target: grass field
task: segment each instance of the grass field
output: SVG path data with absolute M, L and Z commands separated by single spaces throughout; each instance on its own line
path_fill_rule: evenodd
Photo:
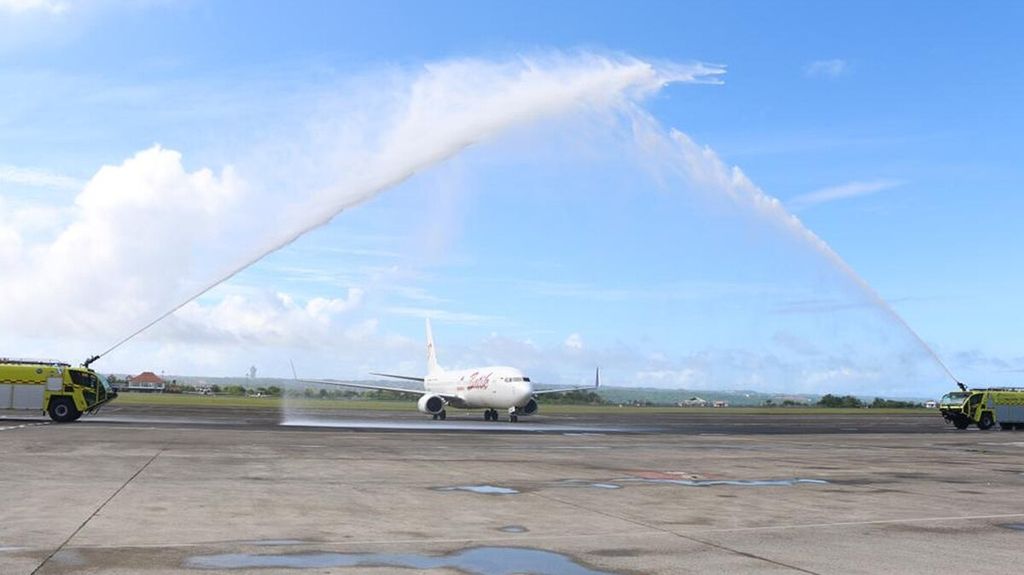
M 877 409 L 798 407 L 772 407 L 687 408 L 673 407 L 637 407 L 609 405 L 568 405 L 546 404 L 541 401 L 541 412 L 547 414 L 585 414 L 602 413 L 635 414 L 639 416 L 646 414 L 680 413 L 689 416 L 713 416 L 726 414 L 775 415 L 792 415 L 867 414 L 884 415 L 901 414 L 911 416 L 935 416 L 938 410 L 921 408 L 911 409 Z M 285 400 L 275 397 L 207 396 L 180 394 L 123 393 L 112 403 L 125 405 L 178 406 L 209 408 L 248 408 L 279 409 Z M 414 411 L 416 407 L 415 401 L 379 401 L 293 398 L 288 400 L 289 406 L 310 409 Z

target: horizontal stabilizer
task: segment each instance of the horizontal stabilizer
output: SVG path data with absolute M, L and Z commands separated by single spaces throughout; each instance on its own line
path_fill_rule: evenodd
M 599 368 L 595 372 L 595 381 L 593 386 L 552 389 L 546 389 L 536 390 L 532 393 L 536 396 L 540 395 L 558 393 L 564 393 L 574 391 L 592 391 L 598 389 L 600 385 L 600 381 Z

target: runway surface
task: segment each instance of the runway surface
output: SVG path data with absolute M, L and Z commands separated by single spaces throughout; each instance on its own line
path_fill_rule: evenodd
M 626 407 L 600 414 L 564 414 L 524 417 L 517 423 L 484 421 L 480 411 L 453 411 L 445 421 L 433 420 L 428 416 L 408 410 L 334 410 L 312 409 L 291 411 L 261 407 L 228 408 L 119 405 L 115 403 L 96 415 L 83 417 L 79 423 L 83 425 L 139 425 L 205 427 L 227 426 L 250 429 L 273 429 L 281 427 L 391 432 L 423 432 L 550 433 L 576 432 L 694 434 L 778 434 L 931 433 L 947 431 L 948 425 L 935 413 L 909 412 L 905 414 L 806 414 L 782 409 L 776 414 L 731 414 L 728 410 L 680 409 L 676 412 L 652 412 Z M 0 422 L 35 422 L 48 420 L 44 415 L 28 412 L 0 411 Z
M 1016 573 L 1024 534 L 1024 432 L 956 431 L 931 415 L 812 415 L 646 414 L 546 416 L 518 424 L 484 422 L 471 413 L 436 422 L 409 412 L 304 412 L 283 423 L 278 410 L 114 406 L 97 416 L 64 426 L 0 411 L 0 483 L 6 496 L 0 528 L 0 573 L 340 573 L 524 573 L 570 575 L 672 573 L 931 573 L 947 570 L 970 549 L 972 573 Z

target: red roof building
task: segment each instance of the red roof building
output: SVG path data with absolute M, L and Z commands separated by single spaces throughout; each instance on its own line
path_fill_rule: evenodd
M 128 383 L 127 390 L 148 391 L 163 391 L 165 387 L 165 381 L 154 373 L 149 371 L 145 371 L 136 376 L 130 376 L 126 379 Z

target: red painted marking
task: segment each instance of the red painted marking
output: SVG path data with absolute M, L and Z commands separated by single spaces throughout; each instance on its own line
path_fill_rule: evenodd
M 470 375 L 470 384 L 466 388 L 467 390 L 472 389 L 487 389 L 489 384 L 491 373 L 481 376 L 478 371 Z

